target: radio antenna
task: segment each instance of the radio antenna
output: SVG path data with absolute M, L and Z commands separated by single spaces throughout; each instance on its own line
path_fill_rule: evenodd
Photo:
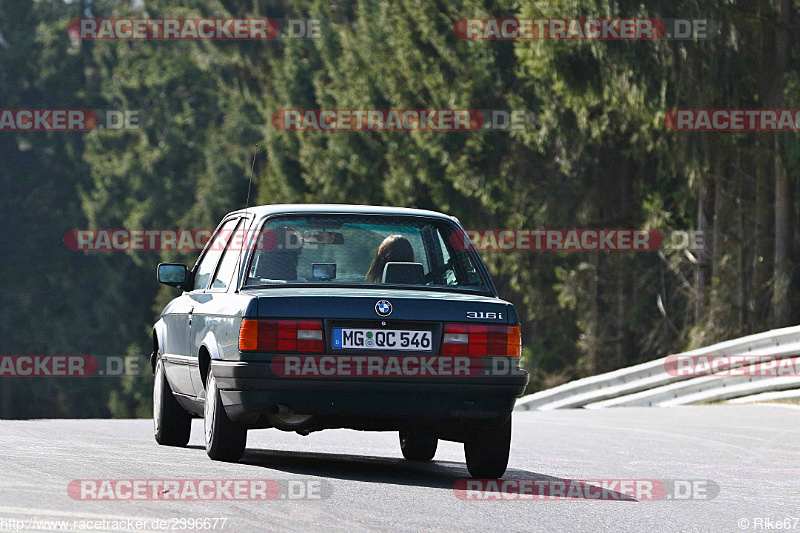
M 259 146 L 256 142 L 251 165 L 251 170 L 249 178 L 248 186 L 245 209 L 244 210 L 245 228 L 247 225 L 247 210 L 249 207 L 249 201 L 253 177 L 255 163 Z M 243 237 L 241 242 L 243 243 L 240 247 L 237 258 L 237 265 L 240 265 L 241 256 L 245 243 L 245 238 Z M 239 277 L 236 292 L 239 292 L 239 287 L 241 287 L 242 277 L 244 269 L 240 266 L 239 269 Z
M 254 171 L 254 167 L 257 155 L 258 149 L 258 144 L 256 143 L 251 165 L 251 169 L 248 186 L 247 197 L 245 209 L 245 213 L 249 205 L 249 200 L 252 182 Z

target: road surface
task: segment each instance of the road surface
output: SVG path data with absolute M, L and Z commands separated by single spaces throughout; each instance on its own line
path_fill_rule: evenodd
M 246 455 L 240 464 L 212 462 L 202 447 L 202 420 L 195 420 L 189 448 L 160 447 L 154 442 L 150 420 L 68 420 L 0 421 L 0 530 L 69 530 L 188 531 L 356 531 L 375 530 L 408 531 L 432 530 L 447 531 L 760 531 L 777 528 L 800 531 L 800 475 L 800 409 L 777 405 L 673 407 L 672 409 L 636 408 L 515 412 L 510 464 L 504 479 L 564 481 L 581 480 L 656 480 L 669 491 L 657 499 L 595 499 L 584 497 L 521 500 L 509 489 L 475 494 L 467 501 L 453 486 L 468 475 L 461 444 L 441 442 L 434 462 L 422 464 L 402 460 L 396 434 L 332 430 L 302 436 L 273 430 L 250 431 Z M 205 501 L 164 499 L 95 501 L 67 489 L 84 480 L 277 480 L 281 492 L 274 499 Z M 180 519 L 213 519 L 191 527 Z M 675 495 L 675 485 L 692 488 Z

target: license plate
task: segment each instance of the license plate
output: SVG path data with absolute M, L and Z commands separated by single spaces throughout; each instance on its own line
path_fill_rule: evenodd
M 334 328 L 332 346 L 336 349 L 359 349 L 382 350 L 432 351 L 432 331 L 408 330 L 363 329 L 351 328 Z

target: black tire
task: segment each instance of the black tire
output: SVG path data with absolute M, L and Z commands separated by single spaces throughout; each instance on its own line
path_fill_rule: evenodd
M 228 417 L 224 409 L 216 381 L 211 370 L 209 370 L 206 386 L 206 395 L 204 413 L 204 432 L 206 451 L 209 457 L 214 460 L 233 462 L 239 461 L 243 455 L 246 447 L 247 429 L 243 426 L 232 421 Z
M 191 415 L 180 406 L 174 396 L 166 377 L 160 353 L 157 353 L 154 379 L 153 402 L 154 435 L 157 442 L 162 445 L 184 447 L 190 439 L 191 425 Z
M 508 420 L 500 426 L 485 429 L 477 432 L 464 443 L 466 461 L 468 469 L 473 478 L 480 479 L 496 479 L 502 477 L 506 470 L 509 457 L 511 437 L 511 416 Z
M 400 444 L 402 453 L 405 459 L 415 461 L 430 461 L 436 453 L 438 442 L 437 438 L 411 431 L 400 431 L 399 436 Z

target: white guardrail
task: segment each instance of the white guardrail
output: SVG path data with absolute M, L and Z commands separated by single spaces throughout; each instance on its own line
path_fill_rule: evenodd
M 515 410 L 550 410 L 566 408 L 600 408 L 624 406 L 646 406 L 663 407 L 716 402 L 745 403 L 749 401 L 763 401 L 800 398 L 800 372 L 786 373 L 787 368 L 800 368 L 800 326 L 793 326 L 753 335 L 678 354 L 607 373 L 570 382 L 563 385 L 522 397 L 517 400 Z M 760 356 L 757 362 L 751 361 L 733 365 L 736 371 L 724 370 L 717 373 L 708 372 L 701 375 L 678 375 L 671 366 L 672 372 L 667 371 L 667 360 L 701 356 L 723 356 Z M 770 357 L 780 362 L 776 377 L 761 371 Z

